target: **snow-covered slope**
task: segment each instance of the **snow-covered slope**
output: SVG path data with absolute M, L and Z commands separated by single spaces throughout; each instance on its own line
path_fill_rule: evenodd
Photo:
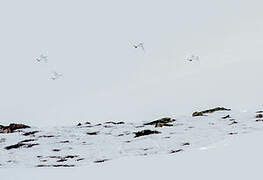
M 263 130 L 263 118 L 262 111 L 254 112 L 239 112 L 228 109 L 220 110 L 217 108 L 203 114 L 195 113 L 192 116 L 184 116 L 172 118 L 165 118 L 157 121 L 159 123 L 153 122 L 130 123 L 120 122 L 108 122 L 101 124 L 96 124 L 84 123 L 77 126 L 70 126 L 47 128 L 27 128 L 13 133 L 1 134 L 1 142 L 0 154 L 1 152 L 0 164 L 2 168 L 11 167 L 80 167 L 84 165 L 89 165 L 93 163 L 102 163 L 106 161 L 112 161 L 121 158 L 139 156 L 148 156 L 166 154 L 176 154 L 185 151 L 193 150 L 200 147 L 209 145 L 224 139 L 261 130 Z
M 226 179 L 236 179 L 243 180 L 250 179 L 259 180 L 262 176 L 261 168 L 262 154 L 262 141 L 263 135 L 261 131 L 260 133 L 256 133 L 237 136 L 232 136 L 230 139 L 222 141 L 218 143 L 188 152 L 180 153 L 172 155 L 162 155 L 139 157 L 129 157 L 107 162 L 100 164 L 94 164 L 87 167 L 76 168 L 56 169 L 48 168 L 50 169 L 22 168 L 14 169 L 11 171 L 8 169 L 0 169 L 1 177 L 10 180 L 14 180 L 18 179 L 25 180 L 38 179 L 42 180 L 51 179 L 59 179 L 68 180 L 77 178 L 81 179 L 85 178 L 108 179 L 174 179 L 202 179 L 206 180 L 213 179 L 217 180 Z

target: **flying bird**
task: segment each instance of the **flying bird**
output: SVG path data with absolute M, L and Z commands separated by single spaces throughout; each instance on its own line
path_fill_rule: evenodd
M 37 58 L 36 59 L 37 62 L 42 62 L 43 61 L 47 63 L 48 61 L 48 56 L 46 56 L 42 54 Z
M 192 55 L 190 57 L 186 58 L 186 60 L 191 62 L 192 61 L 199 61 L 200 58 L 198 57 L 200 56 Z
M 57 71 L 52 71 L 51 74 L 51 79 L 54 80 L 58 79 L 63 76 L 63 75 L 56 72 Z
M 144 44 L 143 43 L 139 43 L 139 44 L 132 46 L 135 48 L 141 48 L 144 52 L 145 48 L 144 50 Z

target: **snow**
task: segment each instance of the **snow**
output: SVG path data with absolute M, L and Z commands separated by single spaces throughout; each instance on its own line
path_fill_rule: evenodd
M 76 168 L 62 168 L 58 169 L 50 168 L 45 169 L 37 168 L 16 168 L 11 171 L 8 169 L 0 169 L 1 177 L 10 180 L 20 179 L 23 180 L 38 179 L 42 180 L 51 179 L 60 179 L 67 180 L 77 178 L 81 179 L 86 178 L 107 179 L 105 178 L 116 179 L 141 179 L 145 178 L 150 179 L 172 179 L 176 178 L 181 179 L 202 179 L 207 180 L 212 179 L 250 179 L 261 179 L 262 143 L 263 133 L 261 132 L 238 136 L 233 136 L 229 139 L 207 146 L 206 150 L 195 149 L 191 151 L 168 155 L 160 155 L 141 157 L 129 157 L 123 158 L 113 161 L 106 162 L 101 164 L 90 164 L 92 165 Z

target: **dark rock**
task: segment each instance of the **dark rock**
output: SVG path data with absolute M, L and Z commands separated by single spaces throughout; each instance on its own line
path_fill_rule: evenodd
M 20 142 L 14 145 L 12 145 L 5 147 L 6 150 L 15 149 L 22 147 L 26 148 L 30 148 L 34 146 L 39 145 L 38 143 L 32 144 L 27 144 Z
M 229 133 L 229 135 L 235 135 L 239 133 L 234 132 L 236 133 L 231 133 L 233 132 Z
M 167 124 L 175 121 L 175 119 L 172 119 L 168 117 L 167 117 L 157 120 L 147 123 L 143 124 L 146 125 L 154 125 L 156 127 L 170 126 L 174 126 L 171 124 Z
M 77 126 L 81 126 L 83 124 L 79 123 L 78 122 Z
M 182 146 L 189 146 L 191 144 L 188 142 L 184 143 L 183 142 Z
M 97 135 L 99 133 L 97 132 L 87 132 L 87 135 Z
M 110 124 L 117 125 L 124 124 L 124 122 L 119 122 L 107 121 L 109 122 L 105 122 L 105 124 Z
M 94 161 L 94 163 L 102 163 L 109 160 L 110 159 L 104 159 L 100 160 Z
M 84 158 L 80 158 L 75 161 L 80 161 L 84 160 Z
M 194 112 L 192 115 L 193 117 L 197 116 L 201 116 L 205 115 L 201 112 Z
M 198 112 L 194 112 L 192 115 L 193 117 L 196 116 L 203 116 L 208 113 L 212 113 L 218 111 L 229 111 L 232 109 L 227 109 L 223 107 L 217 107 L 215 108 L 206 110 Z
M 257 119 L 256 122 L 263 122 L 263 119 Z
M 63 157 L 61 156 L 49 156 L 46 158 L 57 159 L 63 159 Z
M 233 122 L 228 125 L 233 125 L 239 123 L 236 121 L 231 121 Z
M 225 119 L 230 118 L 230 115 L 229 115 L 222 117 L 222 119 Z
M 51 151 L 58 152 L 62 150 L 59 149 L 54 149 Z
M 78 157 L 78 155 L 70 155 L 63 157 L 66 159 L 70 159 L 68 158 L 72 159 Z
M 51 138 L 56 136 L 53 135 L 41 135 L 43 136 L 39 136 L 39 138 Z
M 69 141 L 67 140 L 65 141 L 61 141 L 58 143 L 69 143 Z
M 55 162 L 64 162 L 68 160 L 66 159 L 60 159 Z
M 254 117 L 257 118 L 263 118 L 263 114 L 258 114 Z
M 112 128 L 113 126 L 108 125 L 104 125 L 104 128 Z
M 166 136 L 166 137 L 163 138 L 165 139 L 170 139 L 171 137 L 170 136 Z
M 184 150 L 182 149 L 177 149 L 179 150 L 174 150 L 170 151 L 171 154 L 181 152 Z
M 8 126 L 6 126 L 0 125 L 0 133 L 12 133 L 16 131 L 14 130 L 29 128 L 31 127 L 23 124 L 15 124 L 13 123 Z
M 255 113 L 263 113 L 263 111 L 258 111 Z
M 52 165 L 52 167 L 75 167 L 75 165 L 70 165 L 64 164 L 66 165 L 60 164 L 58 165 Z
M 36 167 L 51 167 L 51 165 L 47 165 L 39 164 L 41 165 L 36 165 Z
M 38 165 L 35 167 L 75 167 L 75 165 L 66 165 L 61 164 L 57 165 Z
M 39 132 L 40 131 L 32 131 L 30 132 L 26 132 L 22 135 L 26 136 L 33 135 Z
M 27 139 L 25 140 L 19 142 L 22 143 L 23 143 L 35 141 L 35 139 Z
M 15 149 L 19 148 L 25 145 L 24 143 L 18 143 L 14 145 L 12 145 L 5 147 L 6 150 Z
M 134 135 L 135 133 L 135 138 L 142 136 L 153 134 L 158 134 L 161 132 L 157 131 L 147 130 L 143 130 L 141 131 L 135 132 Z
M 10 124 L 9 127 L 12 131 L 19 129 L 22 129 L 29 128 L 31 127 L 23 124 L 16 124 L 12 123 L 14 124 Z

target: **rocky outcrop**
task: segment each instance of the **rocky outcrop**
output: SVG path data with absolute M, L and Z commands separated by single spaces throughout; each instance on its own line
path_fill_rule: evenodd
M 104 124 L 108 124 L 117 125 L 125 124 L 125 123 L 121 121 L 122 122 L 118 122 L 108 121 L 109 122 L 105 122 Z
M 6 150 L 15 149 L 22 147 L 25 148 L 30 148 L 34 146 L 39 145 L 38 143 L 32 144 L 28 144 L 21 142 L 18 143 L 14 145 L 12 145 L 5 147 Z
M 75 165 L 61 164 L 52 165 L 48 165 L 42 164 L 44 165 L 38 165 L 35 167 L 75 167 Z
M 147 130 L 144 130 L 140 131 L 133 133 L 135 134 L 135 138 L 142 136 L 144 136 L 152 134 L 160 134 L 160 132 L 158 131 Z
M 206 110 L 198 112 L 194 112 L 192 115 L 193 117 L 196 116 L 203 116 L 208 113 L 212 113 L 218 111 L 229 111 L 232 109 L 228 109 L 223 107 L 217 107 L 215 108 Z
M 22 135 L 26 136 L 33 135 L 39 132 L 40 131 L 29 131 L 31 132 L 26 132 Z
M 172 119 L 168 117 L 166 117 L 158 120 L 157 120 L 147 123 L 143 124 L 146 125 L 154 125 L 156 127 L 170 126 L 174 126 L 172 124 L 168 124 L 175 121 L 175 119 Z
M 0 125 L 0 133 L 12 133 L 16 131 L 14 130 L 29 128 L 31 127 L 23 124 L 15 124 L 13 123 L 8 126 L 6 126 Z

